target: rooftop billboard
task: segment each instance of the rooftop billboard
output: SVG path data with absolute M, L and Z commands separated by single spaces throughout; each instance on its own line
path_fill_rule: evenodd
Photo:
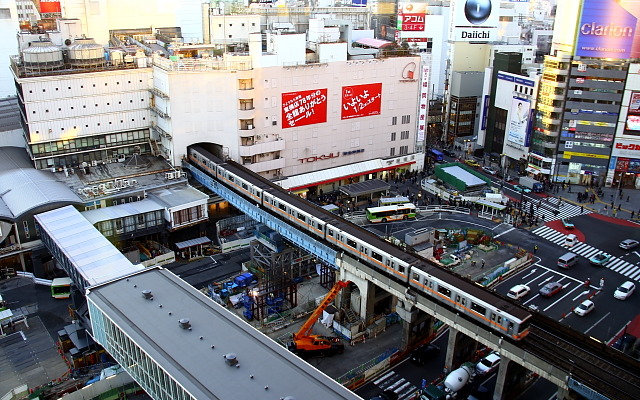
M 454 26 L 452 33 L 454 41 L 479 41 L 484 42 L 497 40 L 497 28 L 499 21 L 500 0 L 456 0 L 453 5 L 454 21 Z
M 380 115 L 381 111 L 381 105 L 382 83 L 374 83 L 361 85 L 347 86 L 342 88 L 342 107 L 341 118 L 342 120 L 376 115 Z
M 625 59 L 640 57 L 640 38 L 638 38 L 638 17 L 640 10 L 635 0 L 584 0 L 581 18 L 577 28 L 577 39 L 575 50 L 575 56 L 587 57 Z
M 289 128 L 327 122 L 327 89 L 322 89 L 310 90 L 286 93 L 282 93 L 282 114 L 283 128 Z

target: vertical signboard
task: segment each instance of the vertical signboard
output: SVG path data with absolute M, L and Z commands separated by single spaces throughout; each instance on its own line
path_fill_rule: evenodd
M 632 92 L 630 98 L 625 127 L 627 131 L 640 131 L 640 92 Z M 635 132 L 628 132 L 627 134 L 635 135 Z
M 427 13 L 428 4 L 424 3 L 406 3 L 400 2 L 398 5 L 398 10 L 397 29 L 400 31 L 425 31 L 425 16 Z
M 499 19 L 500 0 L 456 0 L 453 6 L 454 20 L 452 38 L 455 41 L 493 41 L 497 40 L 497 30 Z
M 422 68 L 422 72 L 420 94 L 419 105 L 417 138 L 416 139 L 417 143 L 420 143 L 424 141 L 426 131 L 426 127 L 428 120 L 429 98 L 429 77 L 430 69 L 423 59 Z
M 317 89 L 311 90 L 286 93 L 282 93 L 282 121 L 283 128 L 289 128 L 327 122 L 327 89 Z
M 529 122 L 531 103 L 527 100 L 519 98 L 513 98 L 511 108 L 509 115 L 509 123 L 507 136 L 507 140 L 525 147 L 526 138 Z
M 342 87 L 342 96 L 341 119 L 349 119 L 376 115 L 380 115 L 381 111 L 381 101 L 382 83 L 375 83 Z
M 637 1 L 622 0 L 618 1 L 612 0 L 584 0 L 581 18 L 577 28 L 577 39 L 575 49 L 575 56 L 623 59 L 640 57 L 640 49 L 636 49 L 640 44 L 640 40 L 636 40 L 638 19 L 633 15 L 637 13 Z

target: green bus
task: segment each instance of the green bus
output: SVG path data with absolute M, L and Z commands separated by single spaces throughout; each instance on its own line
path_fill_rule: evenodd
M 416 206 L 411 203 L 406 203 L 404 204 L 376 207 L 366 209 L 366 216 L 369 221 L 373 223 L 403 220 L 416 217 Z
M 52 280 L 51 287 L 51 293 L 53 298 L 67 299 L 70 297 L 71 289 L 71 279 L 67 277 L 63 278 L 56 278 Z

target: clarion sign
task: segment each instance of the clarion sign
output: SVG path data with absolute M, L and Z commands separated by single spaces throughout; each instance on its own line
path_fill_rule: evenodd
M 591 23 L 586 23 L 581 26 L 580 32 L 585 35 L 605 36 L 620 37 L 633 37 L 634 33 L 634 28 L 629 26 L 625 27 L 612 23 L 608 25 L 601 25 L 596 22 L 589 22 Z
M 485 30 L 480 30 L 482 31 L 462 31 L 461 34 L 461 38 L 464 39 L 489 39 L 490 37 L 489 31 Z

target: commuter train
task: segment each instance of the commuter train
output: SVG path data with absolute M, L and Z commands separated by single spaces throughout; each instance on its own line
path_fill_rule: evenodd
M 400 283 L 417 295 L 426 297 L 443 305 L 454 312 L 458 312 L 514 340 L 521 340 L 528 332 L 531 313 L 508 300 L 488 291 L 474 283 L 444 270 L 428 260 L 404 250 L 380 238 L 375 234 L 345 220 L 298 196 L 291 194 L 286 190 L 270 181 L 250 171 L 233 161 L 222 161 L 201 146 L 193 145 L 188 148 L 188 159 L 190 163 L 215 178 L 227 187 L 263 209 L 284 219 L 312 236 L 323 240 L 338 251 L 344 252 Z

